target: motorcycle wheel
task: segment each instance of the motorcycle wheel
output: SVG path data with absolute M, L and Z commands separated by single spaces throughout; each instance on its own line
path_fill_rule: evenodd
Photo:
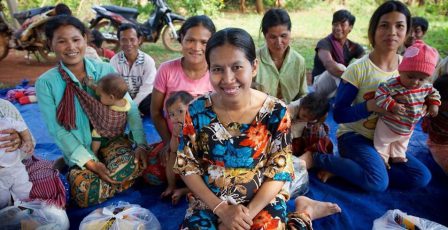
M 179 42 L 173 35 L 169 26 L 167 25 L 164 26 L 162 33 L 162 41 L 166 49 L 177 52 L 180 52 L 182 48 L 180 43 Z M 182 25 L 183 25 L 184 21 L 173 21 L 174 28 L 176 29 L 176 33 L 178 32 Z
M 102 34 L 105 39 L 105 46 L 110 49 L 116 52 L 120 51 L 119 50 L 119 44 L 117 36 L 118 27 L 110 22 L 110 21 L 103 20 L 98 23 L 98 24 L 94 26 L 95 29 L 102 33 Z
M 3 33 L 1 33 L 0 36 L 0 61 L 5 58 L 8 54 L 9 52 L 9 48 L 8 44 L 9 40 L 9 36 L 7 34 Z

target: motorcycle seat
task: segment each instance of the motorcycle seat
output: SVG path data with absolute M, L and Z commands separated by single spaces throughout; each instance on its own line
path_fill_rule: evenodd
M 53 9 L 55 7 L 53 6 L 46 6 L 38 8 L 23 11 L 16 13 L 13 14 L 13 17 L 21 24 L 27 20 L 25 19 L 31 18 L 36 15 L 38 15 L 46 12 Z
M 119 14 L 126 18 L 128 18 L 136 20 L 139 13 L 137 9 L 130 8 L 126 7 L 121 7 L 112 5 L 109 5 L 105 6 L 101 6 L 111 12 Z

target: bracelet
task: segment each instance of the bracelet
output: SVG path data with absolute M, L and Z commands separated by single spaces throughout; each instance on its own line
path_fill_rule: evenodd
M 213 210 L 213 214 L 217 214 L 215 212 L 219 206 L 223 204 L 224 203 L 228 203 L 226 202 L 228 201 L 225 200 L 221 201 L 218 205 L 217 204 Z

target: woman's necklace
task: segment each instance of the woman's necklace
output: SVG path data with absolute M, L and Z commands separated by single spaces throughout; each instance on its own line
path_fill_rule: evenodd
M 241 121 L 241 119 L 245 114 L 246 113 L 242 113 L 237 119 L 233 119 L 227 109 L 224 109 L 225 112 L 227 116 L 230 121 L 226 126 L 227 131 L 229 132 L 231 136 L 237 136 L 241 135 L 241 128 L 242 124 L 237 121 Z M 247 108 L 245 109 L 250 108 L 252 101 L 252 95 L 251 93 L 248 104 L 244 107 Z

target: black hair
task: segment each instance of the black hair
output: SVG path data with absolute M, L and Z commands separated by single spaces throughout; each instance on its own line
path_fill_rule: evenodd
M 291 30 L 291 22 L 290 17 L 286 10 L 278 8 L 272 8 L 267 11 L 264 15 L 261 24 L 261 28 L 260 28 L 264 36 L 268 31 L 268 29 L 277 26 L 281 25 L 285 25 L 290 32 Z
M 441 97 L 441 100 L 448 100 L 448 74 L 444 74 L 439 76 L 438 77 L 433 84 L 433 87 L 438 90 Z
M 72 15 L 72 11 L 70 9 L 67 5 L 63 3 L 60 3 L 56 5 L 54 11 L 56 15 L 67 15 L 71 16 Z
M 165 107 L 167 108 L 173 105 L 176 101 L 180 100 L 183 104 L 187 105 L 194 99 L 192 95 L 185 91 L 174 91 L 176 92 L 172 92 L 169 97 L 165 103 Z
M 83 23 L 77 18 L 69 15 L 60 15 L 53 17 L 46 23 L 45 28 L 45 36 L 47 37 L 47 41 L 51 42 L 52 38 L 53 40 L 54 33 L 59 27 L 66 26 L 70 25 L 78 29 L 82 36 L 86 36 L 87 32 L 87 30 Z
M 412 27 L 415 27 L 420 26 L 424 34 L 425 32 L 426 34 L 426 30 L 427 31 L 429 27 L 429 23 L 428 22 L 425 18 L 421 17 L 412 17 Z
M 352 15 L 350 11 L 344 9 L 336 11 L 333 15 L 332 24 L 340 22 L 343 23 L 346 21 L 348 21 L 350 26 L 353 26 L 356 20 L 356 17 L 353 15 Z
M 208 30 L 212 35 L 216 32 L 216 28 L 213 22 L 208 16 L 204 15 L 198 15 L 190 17 L 189 17 L 182 25 L 178 32 L 178 39 L 179 43 L 181 43 L 183 38 L 186 34 L 189 29 L 194 27 L 201 26 L 202 26 Z
M 108 95 L 112 95 L 117 99 L 122 99 L 128 91 L 128 87 L 124 79 L 117 73 L 110 73 L 103 77 L 98 81 L 98 86 L 102 91 Z
M 142 36 L 142 34 L 140 30 L 136 25 L 129 23 L 126 23 L 122 24 L 118 27 L 117 34 L 118 39 L 120 39 L 120 36 L 121 32 L 129 29 L 133 29 L 137 34 L 137 38 L 143 37 Z
M 311 92 L 301 99 L 300 104 L 300 108 L 308 110 L 309 113 L 312 114 L 315 119 L 319 119 L 326 115 L 328 112 L 330 108 L 330 104 L 327 97 L 324 95 L 313 92 Z
M 227 28 L 217 32 L 211 37 L 207 43 L 205 52 L 206 58 L 207 63 L 210 69 L 210 54 L 213 49 L 227 44 L 234 46 L 242 51 L 249 62 L 253 65 L 256 58 L 256 54 L 255 45 L 253 40 L 249 33 L 242 29 L 238 28 Z
M 393 12 L 398 12 L 404 14 L 406 18 L 406 26 L 407 24 L 406 33 L 406 37 L 409 35 L 411 27 L 411 14 L 409 10 L 404 3 L 403 3 L 399 1 L 386 1 L 381 5 L 377 8 L 370 19 L 368 30 L 368 36 L 370 44 L 374 47 L 375 43 L 374 39 L 376 31 L 377 28 L 380 20 L 383 15 Z
M 91 31 L 92 38 L 91 43 L 93 43 L 96 47 L 101 48 L 105 38 L 104 37 L 98 30 L 95 29 Z

